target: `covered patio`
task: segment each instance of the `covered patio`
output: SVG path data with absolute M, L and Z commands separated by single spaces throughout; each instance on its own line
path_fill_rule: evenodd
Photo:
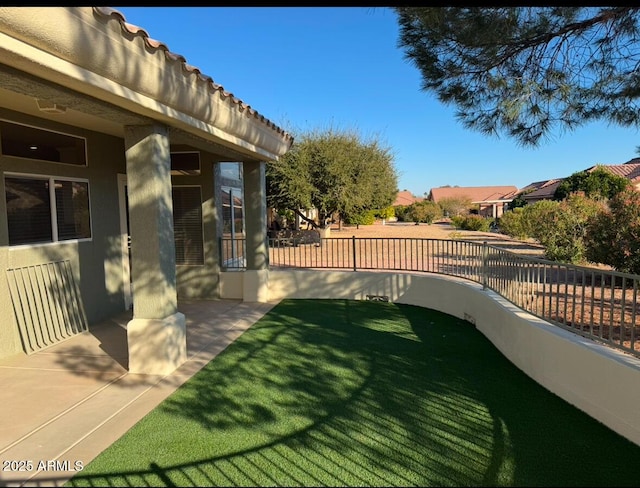
M 239 300 L 179 301 L 178 308 L 186 317 L 187 361 L 179 368 L 168 375 L 134 374 L 128 372 L 126 326 L 132 315 L 129 310 L 61 343 L 31 355 L 0 360 L 0 384 L 5 385 L 0 392 L 0 415 L 5 421 L 0 432 L 0 456 L 3 460 L 21 462 L 0 473 L 0 486 L 62 486 L 80 467 L 84 466 L 198 371 L 266 313 L 275 303 L 250 303 Z M 47 469 L 38 470 L 38 464 Z

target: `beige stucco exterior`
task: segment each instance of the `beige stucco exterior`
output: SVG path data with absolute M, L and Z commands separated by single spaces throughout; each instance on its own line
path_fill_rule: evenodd
M 264 197 L 264 162 L 279 158 L 294 142 L 290 135 L 192 66 L 160 42 L 150 39 L 145 31 L 128 24 L 117 10 L 99 7 L 0 7 L 0 118 L 11 124 L 20 124 L 82 138 L 86 141 L 87 165 L 77 165 L 14 156 L 0 151 L 1 188 L 4 196 L 5 179 L 18 175 L 83 179 L 88 185 L 92 238 L 24 245 L 9 245 L 8 215 L 4 197 L 0 203 L 0 272 L 9 276 L 15 269 L 32 270 L 40 289 L 23 291 L 18 301 L 4 278 L 0 283 L 0 305 L 4 316 L 13 317 L 0 326 L 0 358 L 23 352 L 17 316 L 35 327 L 51 312 L 36 309 L 48 292 L 42 269 L 53 261 L 67 260 L 80 293 L 80 307 L 90 325 L 124 309 L 128 289 L 133 288 L 133 317 L 129 339 L 131 372 L 166 374 L 182 364 L 185 349 L 184 318 L 177 310 L 177 298 L 217 298 L 219 294 L 219 215 L 217 163 L 234 162 L 263 171 L 246 183 L 244 191 L 260 199 L 260 204 L 244 215 L 255 242 L 266 239 L 266 226 L 260 213 Z M 173 228 L 172 189 L 177 186 L 197 186 L 201 193 L 204 263 L 194 265 L 176 265 Z M 170 152 L 198 151 L 200 159 L 200 174 L 170 175 Z M 132 269 L 128 269 L 122 203 L 123 181 L 127 182 L 128 206 L 126 210 L 130 223 Z M 265 265 L 256 267 L 256 285 L 247 284 L 258 299 Z M 133 276 L 131 288 L 127 276 Z
M 367 299 L 367 295 L 383 295 L 393 302 L 410 304 L 440 311 L 471 322 L 514 364 L 541 385 L 640 446 L 640 389 L 634 386 L 640 384 L 640 360 L 554 326 L 520 309 L 491 290 L 484 290 L 481 285 L 460 279 L 428 274 L 310 270 L 277 270 L 271 269 L 268 277 L 269 299 L 273 301 L 289 298 Z M 221 277 L 221 293 L 224 298 L 239 298 L 242 294 L 243 272 L 224 272 Z

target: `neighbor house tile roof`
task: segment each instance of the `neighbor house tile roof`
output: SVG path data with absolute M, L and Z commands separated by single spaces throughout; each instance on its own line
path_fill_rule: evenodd
M 532 183 L 519 190 L 518 194 L 523 194 L 523 198 L 526 200 L 552 199 L 556 189 L 562 180 L 563 179 L 551 179 Z
M 407 206 L 425 199 L 421 197 L 415 197 L 411 192 L 407 190 L 402 191 L 398 192 L 397 196 L 392 206 L 397 206 L 401 205 L 403 206 Z
M 287 139 L 293 139 L 292 136 L 274 123 L 259 113 L 249 105 L 237 98 L 231 93 L 226 91 L 222 85 L 215 83 L 211 77 L 203 74 L 200 69 L 187 63 L 186 59 L 182 55 L 171 52 L 166 44 L 160 41 L 151 38 L 145 29 L 126 22 L 125 16 L 119 11 L 113 8 L 107 7 L 93 7 L 93 11 L 98 15 L 106 18 L 110 17 L 118 19 L 123 31 L 123 35 L 130 36 L 138 36 L 142 37 L 148 49 L 154 52 L 161 50 L 169 60 L 179 62 L 185 76 L 195 75 L 202 81 L 208 84 L 211 91 L 213 92 L 217 91 L 223 99 L 230 99 L 238 108 L 242 112 L 246 111 L 247 114 L 259 120 L 277 132 L 282 134 Z M 185 26 L 176 26 L 177 29 Z
M 472 203 L 476 203 L 505 200 L 511 200 L 517 194 L 518 190 L 516 186 L 485 186 L 483 187 L 446 187 L 432 188 L 430 194 L 430 199 L 436 203 L 446 198 L 469 198 Z
M 640 158 L 636 158 L 624 164 L 616 165 L 596 165 L 589 168 L 586 171 L 590 172 L 594 170 L 599 167 L 601 167 L 609 171 L 615 175 L 623 177 L 628 179 L 635 184 L 640 183 Z

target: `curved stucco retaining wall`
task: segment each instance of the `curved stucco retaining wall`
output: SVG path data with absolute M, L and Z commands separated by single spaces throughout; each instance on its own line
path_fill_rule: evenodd
M 366 299 L 368 295 L 385 295 L 393 302 L 410 304 L 440 311 L 471 322 L 513 363 L 540 384 L 636 444 L 640 445 L 640 360 L 571 333 L 523 311 L 497 294 L 474 283 L 454 278 L 436 275 L 417 275 L 404 273 L 382 272 L 271 270 L 269 274 L 269 297 L 270 301 L 288 298 L 333 298 Z M 221 273 L 221 298 L 242 298 L 243 272 Z

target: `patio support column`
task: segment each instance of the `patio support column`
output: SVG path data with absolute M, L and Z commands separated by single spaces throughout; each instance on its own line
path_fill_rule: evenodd
M 186 361 L 186 325 L 185 316 L 177 310 L 175 249 L 170 166 L 170 153 L 167 127 L 157 125 L 125 127 L 125 140 L 129 220 L 130 224 L 133 295 L 133 318 L 127 325 L 127 332 L 129 359 L 129 373 L 169 374 Z
M 265 162 L 243 162 L 243 176 L 245 211 L 246 257 L 246 268 L 243 281 L 243 300 L 251 302 L 268 302 L 268 266 L 269 262 L 268 247 L 266 193 Z

